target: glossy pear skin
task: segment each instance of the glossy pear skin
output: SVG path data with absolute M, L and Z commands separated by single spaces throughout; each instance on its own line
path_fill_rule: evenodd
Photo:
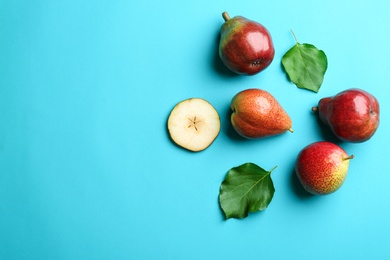
M 288 130 L 292 132 L 292 122 L 289 116 L 278 102 L 269 92 L 259 89 L 247 89 L 236 94 L 231 101 L 231 110 L 232 108 L 231 122 L 235 130 L 242 136 L 249 139 L 261 138 L 281 134 Z
M 340 140 L 357 143 L 363 142 L 368 140 L 373 136 L 377 129 L 380 121 L 379 116 L 379 104 L 377 99 L 372 94 L 360 89 L 348 89 L 332 97 L 327 97 L 320 100 L 318 104 L 318 111 L 321 120 L 330 127 L 332 131 Z
M 299 180 L 306 191 L 315 195 L 323 195 L 332 193 L 339 189 L 345 181 L 347 174 L 350 160 L 354 156 L 348 156 L 346 152 L 342 148 L 335 144 L 323 141 L 310 144 L 301 150 L 296 161 L 295 170 Z
M 274 57 L 275 52 L 271 36 L 268 30 L 262 25 L 241 16 L 237 16 L 230 19 L 226 12 L 223 15 L 225 22 L 221 28 L 220 34 L 219 55 L 223 63 L 231 70 L 236 73 L 246 75 L 253 75 L 267 68 L 271 63 Z

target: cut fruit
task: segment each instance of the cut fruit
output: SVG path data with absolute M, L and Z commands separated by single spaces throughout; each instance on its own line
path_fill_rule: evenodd
M 218 113 L 214 107 L 206 100 L 199 98 L 191 98 L 179 102 L 172 110 L 168 119 L 168 130 L 170 136 L 175 143 L 184 148 L 195 152 L 204 150 L 213 142 L 220 132 L 220 118 Z

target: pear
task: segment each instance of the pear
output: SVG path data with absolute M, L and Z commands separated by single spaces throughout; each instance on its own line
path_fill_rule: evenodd
M 275 52 L 271 36 L 268 30 L 261 24 L 241 16 L 230 17 L 226 11 L 222 15 L 225 21 L 221 28 L 220 33 L 219 55 L 223 63 L 233 72 L 244 75 L 253 75 L 262 71 L 270 65 L 273 60 Z
M 177 145 L 194 152 L 202 151 L 211 145 L 218 135 L 220 131 L 220 116 L 214 107 L 207 101 L 201 98 L 190 98 L 180 102 L 174 107 L 169 116 L 167 124 L 170 137 Z
M 291 119 L 284 109 L 270 93 L 264 90 L 258 89 L 248 89 L 240 92 L 234 96 L 231 102 L 231 107 L 232 111 L 231 118 L 231 122 L 235 130 L 242 136 L 249 139 L 260 138 L 281 134 L 287 131 L 293 132 Z
M 342 91 L 334 96 L 322 98 L 318 103 L 318 107 L 313 107 L 312 111 L 318 111 L 320 119 L 325 123 L 340 140 L 348 142 L 359 143 L 369 140 L 374 134 L 379 126 L 380 118 L 380 110 L 378 100 L 371 94 L 361 89 L 353 88 Z
M 333 143 L 324 141 L 320 141 L 311 144 L 302 149 L 299 154 L 295 166 L 295 170 L 299 180 L 306 191 L 315 195 L 324 195 L 332 193 L 339 189 L 346 179 L 350 161 L 353 157 L 353 155 L 349 155 L 339 146 Z

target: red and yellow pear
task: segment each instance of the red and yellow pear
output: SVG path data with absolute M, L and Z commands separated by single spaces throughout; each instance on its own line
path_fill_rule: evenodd
M 292 122 L 290 117 L 276 99 L 267 91 L 259 89 L 248 89 L 240 92 L 234 96 L 231 102 L 232 115 L 231 116 L 231 122 L 235 130 L 242 136 L 249 139 L 262 138 L 281 134 L 287 131 L 293 132 L 292 127 Z
M 323 141 L 319 142 L 316 142 L 309 145 L 302 149 L 299 154 L 295 166 L 295 170 L 299 180 L 306 191 L 315 195 L 323 195 L 333 193 L 341 187 L 346 178 L 350 161 L 353 157 L 353 155 L 349 155 L 339 146 L 330 142 Z

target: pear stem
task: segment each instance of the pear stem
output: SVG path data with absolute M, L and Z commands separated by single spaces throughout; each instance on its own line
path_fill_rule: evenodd
M 230 20 L 231 19 L 228 13 L 227 12 L 223 12 L 222 15 L 223 19 L 226 21 Z
M 290 131 L 292 133 L 295 131 L 291 128 L 289 128 L 288 131 Z
M 343 160 L 349 160 L 354 158 L 354 155 L 350 155 L 350 156 L 343 158 Z
M 319 111 L 318 110 L 318 107 L 312 107 L 312 111 L 315 112 Z

